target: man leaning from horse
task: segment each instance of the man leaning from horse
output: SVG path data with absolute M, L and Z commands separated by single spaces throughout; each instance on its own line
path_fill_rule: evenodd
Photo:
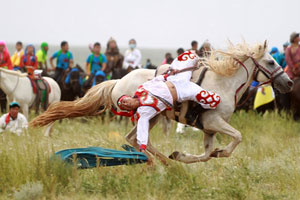
M 199 57 L 191 51 L 186 51 L 175 59 L 172 63 L 170 68 L 164 75 L 160 75 L 149 81 L 139 86 L 133 97 L 126 95 L 120 97 L 117 102 L 118 107 L 122 110 L 125 110 L 129 112 L 117 112 L 113 110 L 114 114 L 125 116 L 131 116 L 132 118 L 137 120 L 137 141 L 140 151 L 144 152 L 147 147 L 149 132 L 149 121 L 164 110 L 171 110 L 176 102 L 182 102 L 188 100 L 198 102 L 204 109 L 215 109 L 220 102 L 220 96 L 212 92 L 205 90 L 198 85 L 190 81 L 192 75 L 192 71 L 198 68 L 199 62 Z

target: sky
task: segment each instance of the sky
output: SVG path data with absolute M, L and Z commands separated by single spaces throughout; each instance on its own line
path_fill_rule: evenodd
M 277 46 L 281 48 L 283 43 L 289 40 L 290 33 L 294 31 L 300 31 L 300 0 L 294 0 L 146 0 L 47 0 L 0 0 L 2 20 L 1 19 L 0 39 L 10 43 L 14 43 L 19 40 L 24 42 L 37 44 L 45 40 L 50 44 L 59 45 L 62 40 L 67 40 L 70 45 L 86 45 L 98 41 L 105 46 L 110 37 L 115 38 L 119 46 L 126 47 L 130 38 L 135 38 L 139 47 L 162 48 L 176 48 L 180 47 L 189 48 L 192 40 L 196 40 L 200 44 L 207 40 L 217 48 L 225 48 L 228 39 L 235 43 L 244 40 L 249 43 L 263 42 L 266 38 L 271 46 Z

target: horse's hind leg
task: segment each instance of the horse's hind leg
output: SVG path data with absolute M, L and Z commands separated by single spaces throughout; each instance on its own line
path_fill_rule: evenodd
M 150 140 L 150 136 L 148 140 L 147 151 L 148 151 L 160 160 L 163 164 L 167 164 L 167 162 L 168 158 L 161 153 L 152 146 Z M 137 126 L 135 126 L 128 134 L 126 137 L 126 139 L 135 149 L 139 150 L 139 146 L 137 143 L 137 138 L 136 140 L 137 132 Z M 156 116 L 150 120 L 149 131 L 153 128 L 158 121 L 159 117 L 159 116 L 160 115 Z M 149 155 L 148 153 L 147 157 Z M 150 160 L 151 163 L 152 160 Z M 149 158 L 151 159 L 151 157 Z
M 204 143 L 205 153 L 200 155 L 194 155 L 181 153 L 176 151 L 172 153 L 169 157 L 169 158 L 182 162 L 189 164 L 190 163 L 200 162 L 204 162 L 210 160 L 211 158 L 211 154 L 213 151 L 213 146 L 216 134 L 217 133 L 213 132 L 204 131 Z

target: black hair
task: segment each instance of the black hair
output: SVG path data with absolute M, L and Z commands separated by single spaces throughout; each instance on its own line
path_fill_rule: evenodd
M 23 46 L 22 42 L 20 41 L 19 40 L 16 44 L 16 45 L 20 45 Z
M 178 50 L 177 48 L 177 54 L 179 55 L 183 53 L 184 53 L 184 49 L 183 48 L 179 48 Z
M 66 41 L 62 41 L 61 43 L 61 47 L 65 46 L 65 45 L 69 43 Z
M 198 44 L 198 42 L 194 40 L 191 42 L 191 46 L 193 46 L 197 44 Z
M 97 46 L 101 47 L 101 44 L 99 42 L 95 42 L 94 45 L 94 47 Z

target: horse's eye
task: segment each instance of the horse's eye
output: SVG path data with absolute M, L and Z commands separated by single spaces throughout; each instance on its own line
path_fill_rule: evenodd
M 275 64 L 274 60 L 269 60 L 268 63 L 270 65 L 274 65 Z

